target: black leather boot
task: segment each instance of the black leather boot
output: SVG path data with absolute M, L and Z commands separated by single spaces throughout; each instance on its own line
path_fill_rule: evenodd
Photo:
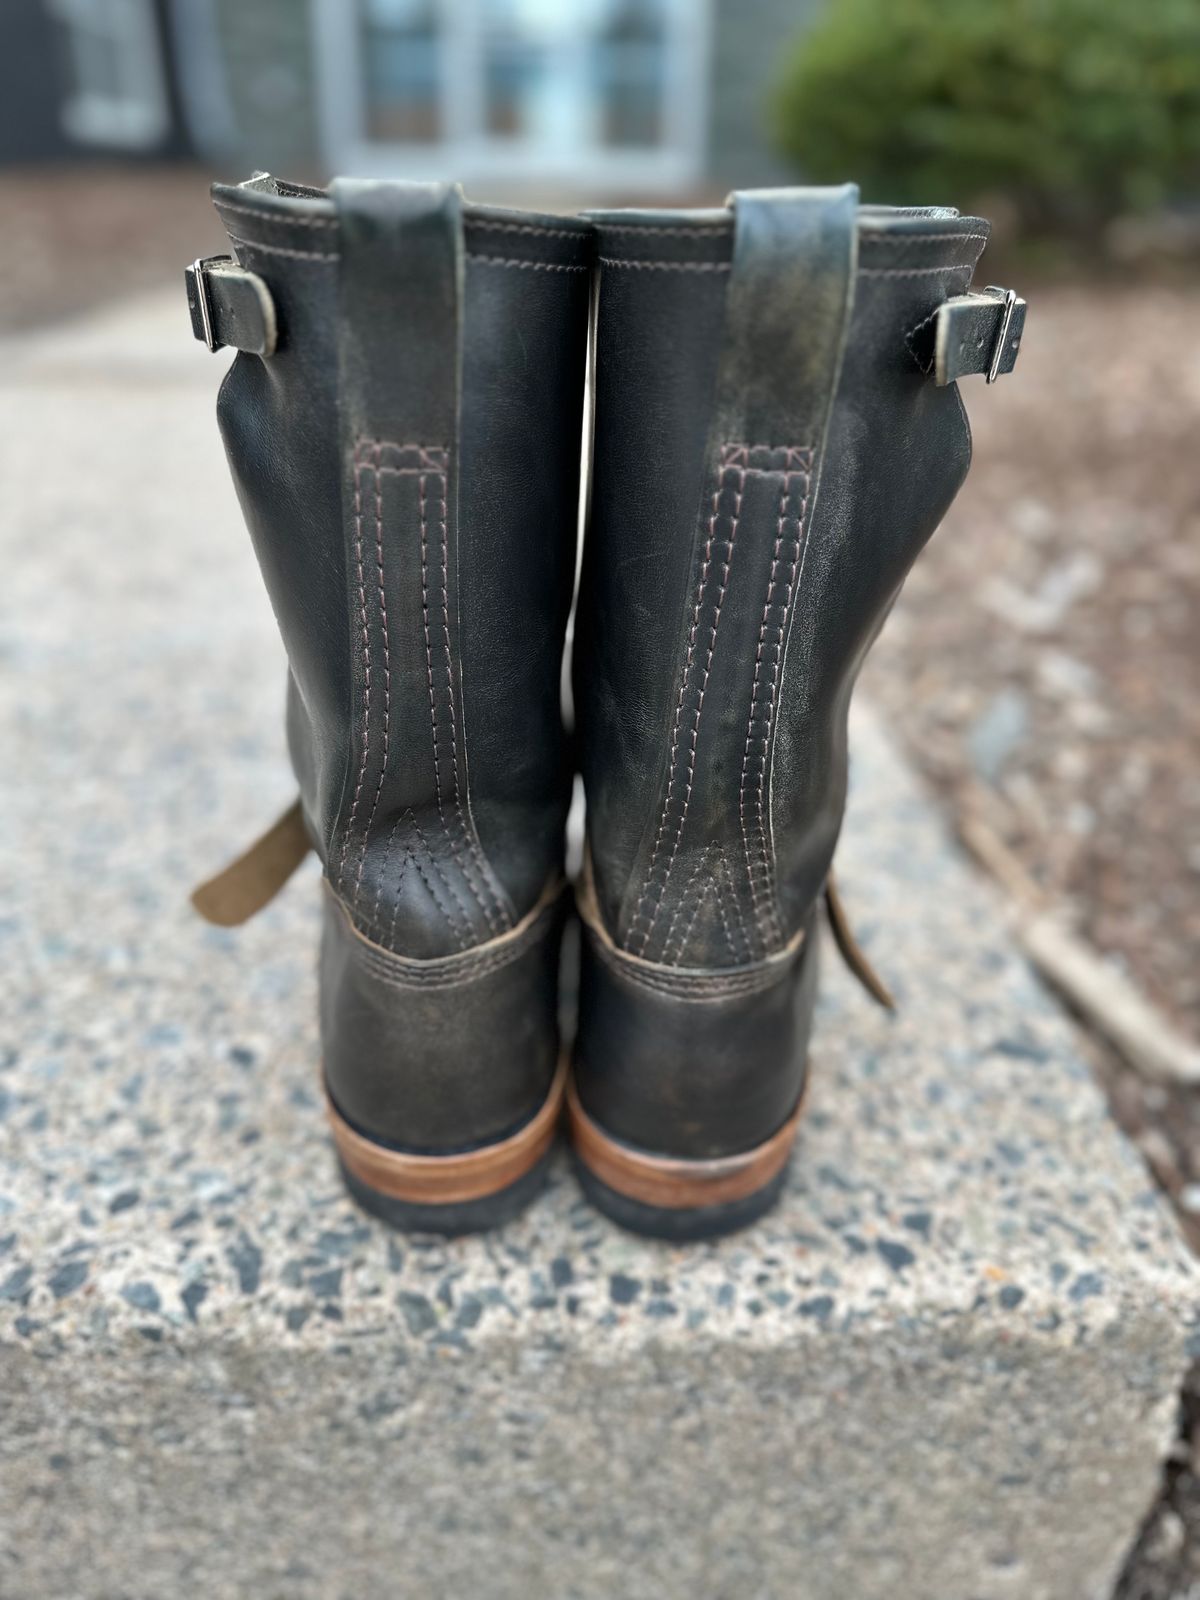
M 765 1211 L 778 1192 L 798 1125 L 815 988 L 817 907 L 826 890 L 846 797 L 846 711 L 857 672 L 911 564 L 947 509 L 968 470 L 971 440 L 955 379 L 1012 369 L 1025 305 L 1003 291 L 967 292 L 988 226 L 950 211 L 862 208 L 852 188 L 736 194 L 728 211 L 594 215 L 599 262 L 593 500 L 579 604 L 575 682 L 588 810 L 588 861 L 579 901 L 585 928 L 579 1039 L 570 1105 L 574 1145 L 587 1192 L 608 1215 L 639 1231 L 686 1239 L 736 1228 Z M 834 927 L 847 954 L 864 970 L 839 914 Z
M 336 1145 L 350 1189 L 365 1206 L 396 1224 L 454 1232 L 493 1225 L 512 1214 L 537 1190 L 564 1090 L 556 1010 L 560 935 L 567 903 L 561 852 L 572 775 L 559 709 L 560 660 L 573 580 L 592 237 L 588 223 L 472 207 L 451 187 L 338 180 L 328 193 L 262 178 L 212 191 L 237 257 L 198 263 L 187 274 L 194 331 L 211 345 L 240 349 L 218 399 L 220 429 L 289 659 L 287 730 L 301 801 L 260 846 L 197 896 L 203 911 L 228 924 L 266 899 L 311 841 L 325 868 L 320 984 L 324 1076 Z

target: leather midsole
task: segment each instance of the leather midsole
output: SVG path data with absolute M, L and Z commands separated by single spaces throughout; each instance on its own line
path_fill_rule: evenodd
M 804 1092 L 788 1120 L 767 1140 L 749 1151 L 711 1159 L 680 1159 L 640 1151 L 605 1134 L 582 1107 L 572 1078 L 566 1088 L 567 1116 L 576 1153 L 594 1175 L 619 1194 L 645 1205 L 676 1210 L 715 1205 L 745 1199 L 769 1183 L 787 1165 L 804 1107 Z
M 504 1190 L 524 1176 L 544 1156 L 553 1141 L 565 1093 L 568 1074 L 566 1057 L 562 1058 L 545 1101 L 532 1119 L 508 1138 L 474 1150 L 441 1156 L 408 1154 L 377 1143 L 349 1126 L 327 1095 L 327 1110 L 336 1147 L 343 1163 L 358 1180 L 378 1192 L 395 1199 L 420 1204 L 452 1204 L 481 1199 Z

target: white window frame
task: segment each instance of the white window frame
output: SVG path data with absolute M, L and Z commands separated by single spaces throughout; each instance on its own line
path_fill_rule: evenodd
M 50 0 L 49 10 L 64 32 L 68 50 L 73 49 L 73 30 L 82 30 L 95 20 L 112 20 L 123 63 L 126 93 L 116 96 L 85 88 L 66 97 L 60 109 L 62 125 L 67 136 L 80 143 L 137 150 L 151 149 L 163 142 L 171 126 L 162 57 L 162 42 L 152 0 Z
M 446 137 L 436 142 L 420 144 L 373 141 L 366 134 L 366 107 L 356 0 L 354 24 L 350 25 L 348 0 L 311 0 L 322 155 L 328 170 L 364 176 L 423 179 L 451 177 L 468 185 L 502 181 L 555 186 L 568 183 L 575 189 L 651 192 L 690 186 L 700 182 L 705 169 L 711 0 L 670 0 L 663 147 L 655 149 L 546 150 L 533 143 L 502 139 L 476 131 L 482 126 L 481 41 L 477 0 L 439 0 L 451 48 L 444 52 L 439 106 Z

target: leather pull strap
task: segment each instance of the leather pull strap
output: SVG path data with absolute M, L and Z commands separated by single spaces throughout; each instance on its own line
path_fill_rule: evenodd
M 854 936 L 844 905 L 838 890 L 832 868 L 826 881 L 825 892 L 826 909 L 831 931 L 839 951 L 848 969 L 876 1002 L 889 1011 L 896 1011 L 896 1003 L 890 991 L 879 976 Z
M 200 258 L 185 270 L 185 284 L 193 335 L 213 352 L 227 346 L 265 359 L 274 353 L 279 338 L 274 302 L 265 281 L 230 257 Z
M 449 447 L 456 439 L 461 377 L 461 306 L 465 273 L 461 190 L 452 185 L 337 179 L 330 192 L 338 212 L 341 244 L 339 354 L 339 399 L 344 408 L 343 429 L 349 441 L 368 439 Z
M 311 847 L 299 797 L 274 824 L 240 856 L 218 874 L 199 886 L 191 896 L 192 905 L 206 921 L 221 927 L 237 926 L 247 921 L 274 898 L 302 863 Z
M 847 185 L 838 188 L 741 191 L 729 197 L 735 219 L 734 261 L 729 285 L 715 417 L 710 442 L 715 450 L 730 440 L 805 445 L 820 454 L 841 364 L 851 306 L 857 255 L 858 187 Z

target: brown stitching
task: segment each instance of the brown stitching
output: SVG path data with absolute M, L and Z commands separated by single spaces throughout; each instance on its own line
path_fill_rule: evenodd
M 547 272 L 583 272 L 589 270 L 589 264 L 571 264 L 531 261 L 515 258 L 505 258 L 483 254 L 469 254 L 466 258 L 469 263 Z
M 731 471 L 739 474 L 729 539 L 723 541 L 726 551 L 707 657 L 692 730 L 684 806 L 658 896 L 637 953 L 645 951 L 664 897 L 671 869 L 686 820 L 691 795 L 700 717 L 724 599 L 728 585 L 744 487 L 744 470 L 726 451 L 722 451 L 718 480 L 712 498 L 704 555 L 673 726 L 668 787 L 649 866 L 630 931 L 631 939 L 643 912 L 653 880 L 675 785 L 682 711 L 694 659 L 695 641 L 710 571 L 721 498 Z
M 445 474 L 437 474 L 441 483 L 440 518 L 442 553 L 442 624 L 447 696 L 450 710 L 452 765 L 454 785 L 454 804 L 458 823 L 470 854 L 474 859 L 484 886 L 501 919 L 498 925 L 492 908 L 488 905 L 458 849 L 452 836 L 448 835 L 455 858 L 494 935 L 511 925 L 489 882 L 479 845 L 468 828 L 464 817 L 458 759 L 457 720 L 449 622 L 448 589 L 448 510 L 446 498 L 447 482 Z
M 306 260 L 330 262 L 340 259 L 340 252 L 315 252 L 245 239 L 230 232 L 228 236 L 233 244 L 271 254 Z
M 337 227 L 338 219 L 334 217 L 329 218 L 294 215 L 290 213 L 275 213 L 258 208 L 238 204 L 218 198 L 213 202 L 218 211 L 234 213 L 249 216 L 264 222 L 305 227 Z
M 370 724 L 371 657 L 366 605 L 365 581 L 362 554 L 362 524 L 360 466 L 359 453 L 361 442 L 355 446 L 353 461 L 355 526 L 355 543 L 364 661 L 365 694 L 362 756 L 350 814 L 346 827 L 339 862 L 339 883 L 344 890 L 346 856 L 356 817 L 368 759 Z
M 727 262 L 677 262 L 658 260 L 626 259 L 613 258 L 602 255 L 598 258 L 602 264 L 608 267 L 666 271 L 727 272 L 732 271 L 732 264 Z
M 369 466 L 373 473 L 375 511 L 377 578 L 384 660 L 384 697 L 383 748 L 378 779 L 370 811 L 364 826 L 362 849 L 360 854 L 355 886 L 355 899 L 356 905 L 363 877 L 368 842 L 384 784 L 388 764 L 390 736 L 390 650 L 385 588 L 382 511 L 382 495 L 378 469 L 379 446 L 377 442 L 374 447 L 375 461 Z M 366 463 L 361 463 L 356 470 L 356 489 L 357 479 Z

